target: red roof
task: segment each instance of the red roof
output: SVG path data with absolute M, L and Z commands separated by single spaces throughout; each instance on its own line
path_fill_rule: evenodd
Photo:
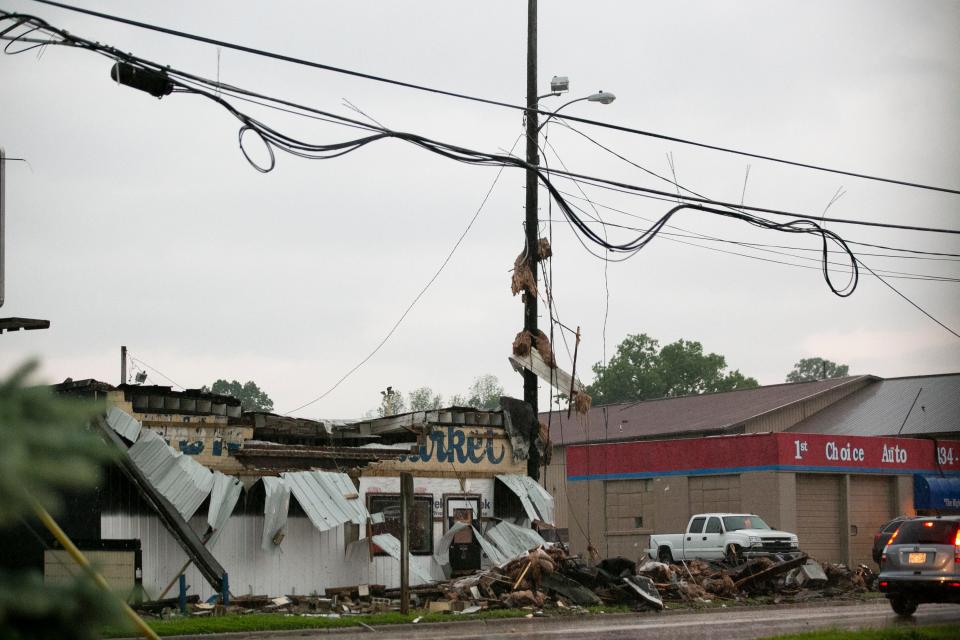
M 877 380 L 872 376 L 851 376 L 811 382 L 772 385 L 749 389 L 593 407 L 585 416 L 573 413 L 568 420 L 566 410 L 540 413 L 541 420 L 550 425 L 550 438 L 556 445 L 589 442 L 618 441 L 672 436 L 691 437 L 712 432 L 733 431 L 748 420 L 842 386 L 867 379 Z

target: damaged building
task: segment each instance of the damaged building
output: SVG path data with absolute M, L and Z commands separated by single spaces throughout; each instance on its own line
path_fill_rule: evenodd
M 120 451 L 117 462 L 109 467 L 99 489 L 82 503 L 83 529 L 73 527 L 76 513 L 65 513 L 63 525 L 81 546 L 113 570 L 120 585 L 133 585 L 142 600 L 170 596 L 179 575 L 184 574 L 191 592 L 205 599 L 214 596 L 309 594 L 336 588 L 375 584 L 389 590 L 400 585 L 400 473 L 413 473 L 414 501 L 410 540 L 410 577 L 413 585 L 446 579 L 504 562 L 548 539 L 554 520 L 554 499 L 526 473 L 531 452 L 543 452 L 531 411 L 488 411 L 457 407 L 352 422 L 310 420 L 242 410 L 238 400 L 197 390 L 175 391 L 168 387 L 118 386 L 89 380 L 56 385 L 58 393 L 106 400 L 107 409 L 96 425 L 105 439 Z M 57 551 L 46 550 L 48 580 L 64 568 L 55 562 Z

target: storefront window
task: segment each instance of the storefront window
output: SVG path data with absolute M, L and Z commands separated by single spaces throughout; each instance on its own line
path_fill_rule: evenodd
M 410 542 L 410 552 L 416 555 L 429 555 L 433 553 L 433 543 L 432 496 L 415 496 L 411 517 Z M 368 510 L 371 514 L 382 513 L 384 518 L 383 524 L 374 524 L 374 534 L 388 533 L 401 540 L 401 519 L 400 498 L 399 494 L 367 494 Z

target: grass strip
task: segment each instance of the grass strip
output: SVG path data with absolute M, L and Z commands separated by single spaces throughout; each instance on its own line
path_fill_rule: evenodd
M 426 623 L 490 619 L 521 618 L 532 612 L 519 609 L 492 609 L 464 615 L 445 613 L 415 613 L 404 615 L 397 612 L 389 612 L 377 614 L 341 616 L 336 618 L 303 616 L 294 614 L 272 613 L 237 614 L 224 616 L 180 617 L 165 620 L 147 619 L 148 624 L 159 636 L 170 636 L 194 634 L 211 634 L 229 632 L 246 632 L 297 629 L 335 628 L 390 625 L 410 623 L 420 617 L 420 624 Z M 104 638 L 132 636 L 131 628 L 109 628 L 104 631 Z M 620 613 L 630 610 L 625 607 L 590 607 L 588 613 Z

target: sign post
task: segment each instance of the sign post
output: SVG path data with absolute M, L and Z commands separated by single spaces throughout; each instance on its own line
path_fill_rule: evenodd
M 400 475 L 401 544 L 400 555 L 401 588 L 400 599 L 401 613 L 405 615 L 409 613 L 410 589 L 409 580 L 410 534 L 411 512 L 414 500 L 413 473 L 403 472 Z

